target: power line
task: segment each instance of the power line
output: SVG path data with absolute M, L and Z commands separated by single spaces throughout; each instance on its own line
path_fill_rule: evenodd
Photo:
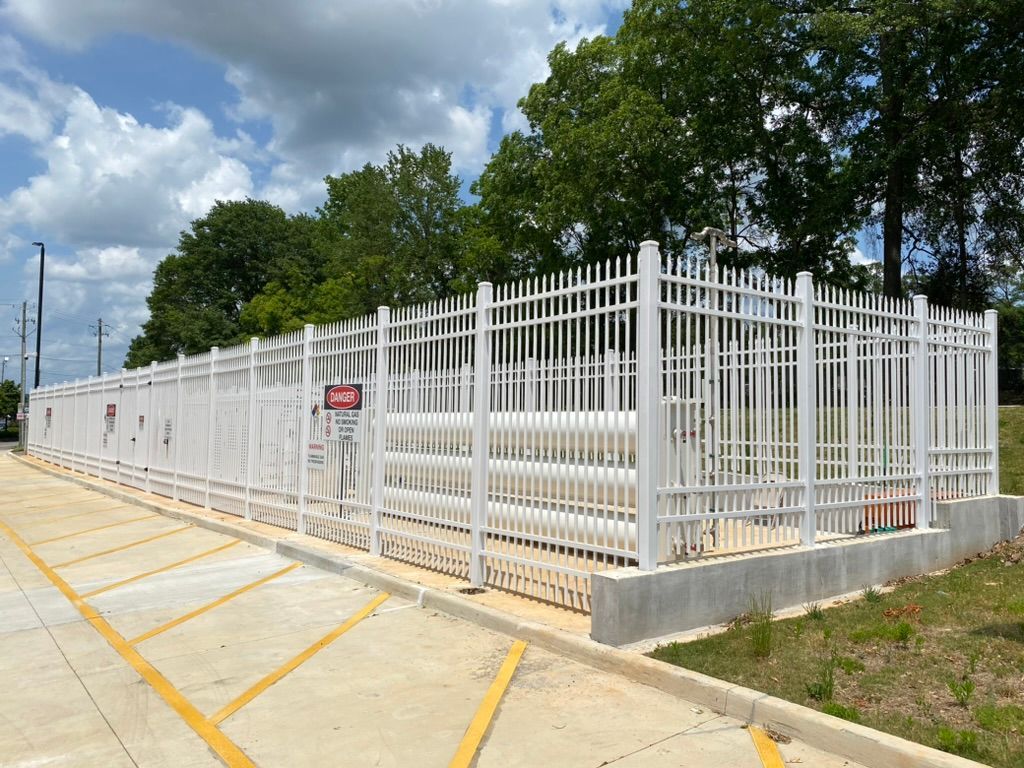
M 62 362 L 83 363 L 87 363 L 92 362 L 92 358 L 64 358 L 47 355 L 43 355 L 43 359 L 46 360 Z
M 56 310 L 51 310 L 50 313 L 60 318 L 70 320 L 86 323 L 91 323 L 90 319 Z

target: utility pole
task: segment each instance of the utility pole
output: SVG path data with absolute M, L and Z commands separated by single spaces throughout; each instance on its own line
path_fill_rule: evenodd
M 35 379 L 34 388 L 38 388 L 40 384 L 41 344 L 42 315 L 43 301 L 43 289 L 45 254 L 45 246 L 43 242 L 33 242 L 32 245 L 40 248 L 40 260 L 37 313 L 36 328 L 36 349 L 35 372 Z
M 27 354 L 27 325 L 28 321 L 27 316 L 27 302 L 23 300 L 21 308 L 21 318 L 20 323 L 14 329 L 16 335 L 20 336 L 21 342 L 21 353 L 20 357 L 21 363 L 21 382 L 18 413 L 22 415 L 22 420 L 19 424 L 19 441 L 24 448 L 25 443 L 24 439 L 25 431 L 25 415 L 26 372 Z
M 96 333 L 98 341 L 97 364 L 97 369 L 96 376 L 102 376 L 102 351 L 103 337 L 110 335 L 108 330 L 104 330 L 104 321 L 100 317 L 97 322 L 97 326 L 90 326 Z

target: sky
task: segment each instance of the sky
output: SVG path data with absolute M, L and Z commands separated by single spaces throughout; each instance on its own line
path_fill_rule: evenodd
M 504 134 L 525 124 L 515 105 L 531 84 L 547 77 L 546 55 L 557 43 L 615 31 L 628 0 L 251 0 L 246 3 L 228 0 L 0 0 L 0 358 L 7 356 L 6 377 L 17 378 L 20 341 L 13 327 L 25 299 L 34 318 L 39 268 L 37 241 L 46 242 L 41 377 L 43 385 L 96 374 L 97 318 L 111 329 L 104 341 L 103 372 L 119 371 L 129 342 L 149 315 L 145 303 L 156 263 L 174 249 L 180 232 L 218 200 L 253 198 L 270 200 L 290 212 L 313 209 L 324 200 L 323 177 L 381 161 L 399 142 L 415 148 L 430 141 L 451 150 L 456 171 L 467 183 L 476 177 Z

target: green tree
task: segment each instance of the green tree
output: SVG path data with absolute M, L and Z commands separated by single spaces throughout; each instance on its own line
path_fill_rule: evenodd
M 13 419 L 17 411 L 20 400 L 20 394 L 21 390 L 20 385 L 9 379 L 0 382 L 0 415 L 6 419 Z
M 321 280 L 322 263 L 314 244 L 315 221 L 307 216 L 289 217 L 279 208 L 267 202 L 249 199 L 241 202 L 217 202 L 205 216 L 192 222 L 190 230 L 181 233 L 177 250 L 162 261 L 155 270 L 153 290 L 147 299 L 150 315 L 141 335 L 132 340 L 125 364 L 134 367 L 173 357 L 179 353 L 194 354 L 215 346 L 229 345 L 244 340 L 246 335 L 241 320 L 243 308 L 270 283 L 286 284 L 295 288 L 312 286 Z
M 904 264 L 911 259 L 925 276 L 916 282 L 952 304 L 970 309 L 985 303 L 987 271 L 996 245 L 1021 233 L 1022 130 L 1019 115 L 1024 93 L 1024 35 L 1020 23 L 1024 3 L 983 0 L 866 0 L 841 3 L 825 0 L 793 3 L 794 12 L 805 18 L 807 49 L 820 71 L 819 101 L 834 106 L 836 145 L 847 151 L 856 169 L 863 204 L 876 209 L 883 229 L 884 292 L 901 296 Z
M 816 71 L 801 45 L 799 19 L 778 3 L 722 0 L 680 4 L 666 0 L 637 0 L 615 36 L 583 41 L 574 51 L 561 44 L 549 56 L 551 75 L 519 103 L 530 124 L 530 132 L 508 135 L 474 188 L 495 231 L 518 263 L 545 268 L 600 260 L 635 251 L 641 240 L 654 237 L 670 254 L 686 250 L 690 233 L 709 224 L 723 226 L 744 244 L 734 262 L 760 264 L 788 274 L 806 268 L 850 280 L 849 238 L 860 218 L 844 155 L 831 145 L 827 122 L 813 98 Z
M 402 145 L 388 155 L 384 165 L 367 164 L 358 170 L 326 178 L 327 198 L 320 210 L 315 232 L 315 248 L 323 261 L 319 280 L 313 285 L 287 277 L 271 281 L 242 311 L 242 326 L 254 333 L 275 333 L 299 328 L 305 322 L 324 323 L 374 312 L 379 305 L 402 306 L 444 297 L 499 269 L 500 255 L 490 231 L 481 223 L 474 208 L 463 205 L 459 197 L 460 179 L 451 172 L 451 153 L 428 143 L 418 153 Z

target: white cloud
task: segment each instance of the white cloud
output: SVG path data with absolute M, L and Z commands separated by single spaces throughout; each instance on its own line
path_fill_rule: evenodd
M 859 247 L 855 246 L 849 256 L 850 263 L 854 265 L 866 265 L 878 263 L 876 259 L 872 259 L 864 254 Z
M 24 224 L 56 240 L 85 247 L 113 244 L 172 247 L 182 226 L 206 211 L 215 199 L 239 199 L 253 192 L 250 172 L 243 161 L 217 152 L 217 139 L 210 121 L 196 110 L 179 109 L 170 114 L 171 124 L 163 128 L 139 123 L 133 116 L 98 106 L 87 93 L 76 89 L 66 106 L 63 127 L 36 150 L 46 163 L 46 170 L 0 201 L 0 225 Z
M 43 142 L 49 137 L 62 110 L 62 105 L 74 91 L 73 87 L 52 81 L 42 72 L 28 64 L 23 49 L 9 36 L 0 36 L 0 138 L 6 135 L 19 135 L 33 142 Z
M 238 99 L 228 110 L 238 120 L 268 121 L 274 135 L 267 148 L 288 168 L 267 186 L 278 202 L 314 205 L 321 200 L 280 188 L 281 177 L 297 176 L 321 177 L 380 160 L 399 142 L 415 147 L 430 141 L 452 150 L 456 167 L 464 175 L 476 175 L 487 158 L 492 116 L 501 113 L 503 129 L 523 126 L 515 104 L 532 83 L 546 76 L 546 55 L 558 41 L 600 35 L 610 14 L 628 6 L 627 0 L 421 0 L 380 0 L 373 2 L 310 0 L 288 3 L 264 0 L 249 3 L 244 14 L 230 0 L 139 0 L 126 4 L 117 0 L 7 0 L 1 15 L 15 28 L 51 44 L 80 50 L 93 40 L 120 32 L 175 40 L 225 64 L 226 79 L 238 90 Z

